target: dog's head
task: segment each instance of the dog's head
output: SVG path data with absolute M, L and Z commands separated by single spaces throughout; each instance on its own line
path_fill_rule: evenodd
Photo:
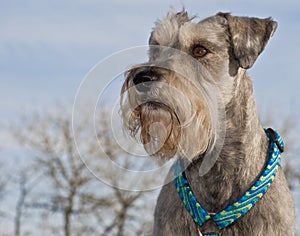
M 133 136 L 139 134 L 146 150 L 150 155 L 155 156 L 171 158 L 178 152 L 190 160 L 195 158 L 213 148 L 218 138 L 218 133 L 222 126 L 221 119 L 225 122 L 222 110 L 232 98 L 237 80 L 246 70 L 251 67 L 264 48 L 276 29 L 277 23 L 268 18 L 264 19 L 232 16 L 228 14 L 221 13 L 198 22 L 195 21 L 195 17 L 189 17 L 185 10 L 178 13 L 170 11 L 164 19 L 157 22 L 151 34 L 149 41 L 149 62 L 135 66 L 126 73 L 126 77 L 121 94 L 121 110 L 125 126 Z

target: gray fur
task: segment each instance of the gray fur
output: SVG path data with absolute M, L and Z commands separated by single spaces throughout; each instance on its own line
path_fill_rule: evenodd
M 239 199 L 254 182 L 262 171 L 267 159 L 267 153 L 268 141 L 257 113 L 255 99 L 251 80 L 247 74 L 246 69 L 250 68 L 265 47 L 269 39 L 275 32 L 277 24 L 269 18 L 265 19 L 232 16 L 228 14 L 221 13 L 199 22 L 194 22 L 194 18 L 189 18 L 186 11 L 178 13 L 170 12 L 165 19 L 158 21 L 150 37 L 149 44 L 174 48 L 190 56 L 193 45 L 201 45 L 209 50 L 209 54 L 197 60 L 198 65 L 192 60 L 176 56 L 173 52 L 161 47 L 151 47 L 149 55 L 149 62 L 129 71 L 123 87 L 122 97 L 124 92 L 134 85 L 132 81 L 140 76 L 142 71 L 148 73 L 142 78 L 151 78 L 151 82 L 163 81 L 181 91 L 191 99 L 191 107 L 199 109 L 197 113 L 191 114 L 188 120 L 189 106 L 170 92 L 166 95 L 161 91 L 160 97 L 169 102 L 168 106 L 156 105 L 152 102 L 137 105 L 139 109 L 134 110 L 127 121 L 128 107 L 134 107 L 142 95 L 135 91 L 129 92 L 127 99 L 123 97 L 121 102 L 123 117 L 128 128 L 136 135 L 138 128 L 142 129 L 142 139 L 145 146 L 151 141 L 151 134 L 147 128 L 151 122 L 162 120 L 162 125 L 165 129 L 164 137 L 169 136 L 174 138 L 166 141 L 167 145 L 150 155 L 173 157 L 177 151 L 188 164 L 186 174 L 194 194 L 208 212 L 218 212 Z M 294 204 L 281 167 L 274 181 L 267 193 L 248 214 L 227 228 L 221 231 L 221 236 L 295 236 L 294 221 Z M 180 199 L 172 181 L 162 187 L 156 206 L 153 236 L 195 236 L 199 235 L 195 224 Z M 225 114 L 222 116 L 213 114 L 213 93 L 209 85 L 219 90 Z M 204 173 L 199 173 L 209 149 L 218 156 L 210 169 Z M 182 122 L 190 121 L 191 129 L 182 128 L 178 130 L 178 122 L 173 120 L 177 117 L 180 121 L 182 115 Z M 147 93 L 153 95 L 154 86 L 156 92 L 162 90 L 162 86 L 153 84 L 151 89 Z M 193 85 L 202 87 L 198 98 L 194 94 Z M 175 138 L 179 132 L 183 138 L 184 145 Z M 209 223 L 199 230 L 204 233 L 206 228 L 214 227 Z M 181 73 L 189 75 L 190 83 L 185 80 Z M 151 130 L 158 133 L 156 139 L 164 133 L 160 130 Z M 173 172 L 171 169 L 168 179 L 172 179 Z M 223 127 L 224 137 L 220 131 Z M 222 107 L 216 108 L 219 112 Z

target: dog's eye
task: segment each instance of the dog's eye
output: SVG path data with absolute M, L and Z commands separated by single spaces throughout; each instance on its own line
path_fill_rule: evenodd
M 193 56 L 198 58 L 201 57 L 205 56 L 208 52 L 208 51 L 205 47 L 201 46 L 197 45 L 199 46 L 195 46 L 192 51 Z

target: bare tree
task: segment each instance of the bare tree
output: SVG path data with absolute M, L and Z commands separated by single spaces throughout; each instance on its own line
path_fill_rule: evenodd
M 14 136 L 22 146 L 25 146 L 33 151 L 35 158 L 33 169 L 39 170 L 45 173 L 45 177 L 50 180 L 49 186 L 45 186 L 43 196 L 39 196 L 35 202 L 27 202 L 26 206 L 44 211 L 60 213 L 63 221 L 63 231 L 65 236 L 86 234 L 103 235 L 107 235 L 112 234 L 120 236 L 129 235 L 126 228 L 132 221 L 141 222 L 135 231 L 140 231 L 143 224 L 142 220 L 135 211 L 139 206 L 142 201 L 138 202 L 143 196 L 142 192 L 131 192 L 123 191 L 117 188 L 108 187 L 97 180 L 86 167 L 80 157 L 75 145 L 71 122 L 71 117 L 64 112 L 32 117 L 23 122 L 21 127 L 14 129 Z M 25 197 L 29 194 L 25 180 L 20 183 L 20 197 L 16 208 L 17 212 L 16 221 L 16 235 L 20 235 L 21 210 L 24 206 Z M 99 153 L 97 140 L 87 140 L 84 142 L 85 154 L 92 160 L 95 165 L 101 166 L 101 157 L 97 156 Z M 106 150 L 114 158 L 118 158 L 119 154 L 114 144 L 110 138 L 112 137 L 109 130 L 104 127 L 100 130 L 98 135 L 105 136 Z M 86 128 L 83 121 L 76 129 L 75 135 L 88 136 L 90 131 Z M 111 173 L 111 177 L 115 178 L 116 173 Z M 126 162 L 128 166 L 131 162 Z M 118 186 L 117 179 L 116 180 L 116 186 Z
M 39 177 L 41 176 L 37 175 L 33 175 L 32 171 L 27 167 L 23 167 L 19 172 L 16 181 L 18 185 L 18 196 L 16 204 L 14 222 L 14 226 L 15 236 L 19 236 L 23 234 L 21 230 L 22 226 L 22 219 L 27 208 L 27 206 L 28 197 L 36 185 L 38 181 L 40 181 Z
M 15 236 L 20 236 L 21 234 L 21 220 L 23 212 L 23 208 L 25 203 L 26 196 L 28 195 L 28 191 L 26 187 L 26 178 L 23 174 L 22 176 L 19 184 L 19 197 L 17 202 L 16 207 L 15 223 Z
M 5 167 L 4 166 L 1 162 L 0 165 L 0 201 L 1 201 L 4 195 L 7 183 L 7 177 L 6 179 L 5 174 L 3 170 L 1 170 Z M 5 213 L 4 212 L 0 210 L 0 218 L 5 216 Z

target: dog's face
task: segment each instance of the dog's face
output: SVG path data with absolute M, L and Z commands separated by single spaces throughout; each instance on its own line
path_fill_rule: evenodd
M 220 125 L 221 110 L 225 108 L 237 91 L 234 91 L 240 75 L 252 66 L 258 56 L 263 50 L 268 40 L 275 31 L 277 24 L 270 19 L 262 19 L 242 17 L 237 17 L 221 13 L 196 23 L 185 11 L 177 13 L 170 11 L 166 18 L 156 23 L 149 40 L 149 62 L 135 66 L 126 73 L 126 80 L 121 91 L 121 109 L 125 127 L 134 135 L 139 134 L 146 150 L 150 155 L 168 158 L 173 157 L 177 152 L 191 160 L 204 153 L 213 146 L 217 138 Z

